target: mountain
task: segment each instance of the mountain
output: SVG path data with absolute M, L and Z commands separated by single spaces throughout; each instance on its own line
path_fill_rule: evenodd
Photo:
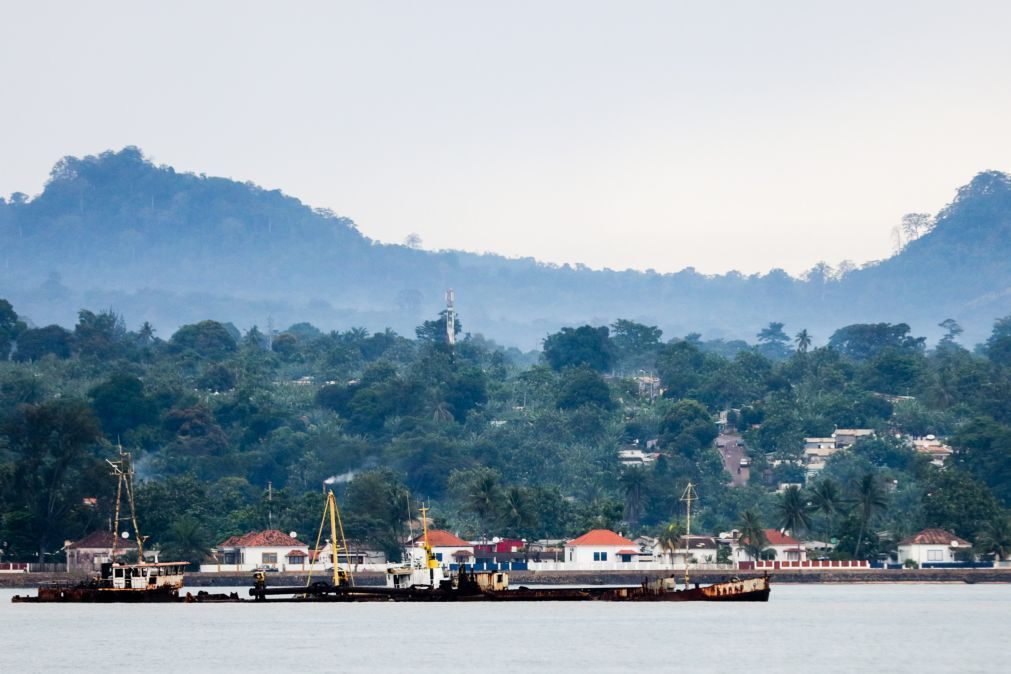
M 1011 176 L 994 171 L 978 174 L 936 218 L 934 228 L 891 258 L 836 278 L 816 269 L 800 280 L 777 269 L 763 275 L 702 275 L 689 268 L 673 274 L 605 270 L 451 251 L 432 252 L 375 242 L 362 234 L 350 219 L 307 206 L 295 198 L 248 183 L 184 173 L 150 163 L 136 147 L 57 162 L 43 192 L 33 199 L 17 193 L 0 203 L 0 294 L 36 324 L 74 324 L 77 310 L 113 308 L 133 326 L 149 320 L 166 337 L 180 325 L 210 317 L 231 321 L 242 328 L 308 321 L 324 329 L 387 328 L 407 334 L 442 308 L 444 289 L 454 287 L 463 329 L 526 348 L 537 347 L 544 336 L 565 325 L 604 324 L 622 317 L 660 326 L 668 338 L 696 330 L 711 338 L 751 338 L 770 321 L 783 321 L 792 333 L 806 327 L 821 343 L 837 328 L 853 322 L 908 322 L 917 334 L 940 335 L 936 323 L 952 317 L 964 326 L 966 342 L 983 339 L 994 319 L 1011 313 Z

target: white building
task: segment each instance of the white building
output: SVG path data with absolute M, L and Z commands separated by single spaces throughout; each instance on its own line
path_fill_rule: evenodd
M 807 560 L 807 551 L 804 543 L 786 534 L 774 529 L 765 529 L 765 535 L 768 542 L 762 552 L 771 550 L 774 554 L 774 559 L 778 561 L 798 561 L 802 562 Z M 747 552 L 744 546 L 747 541 L 741 537 L 734 541 L 731 551 L 732 561 L 737 563 L 757 561 Z
M 842 449 L 847 448 L 855 444 L 858 440 L 874 436 L 874 429 L 836 429 L 833 433 L 833 437 L 837 448 Z
M 111 561 L 111 555 L 114 543 L 117 551 L 116 558 L 127 558 L 135 562 L 137 551 L 137 544 L 131 539 L 118 539 L 111 531 L 96 531 L 75 542 L 66 542 L 65 547 L 68 572 L 98 572 L 102 563 Z
M 267 530 L 259 532 L 253 532 L 240 536 L 233 536 L 221 543 L 213 552 L 217 563 L 222 566 L 234 566 L 236 571 L 251 571 L 258 568 L 275 569 L 279 571 L 303 569 L 308 556 L 308 546 L 295 538 L 278 530 Z
M 923 438 L 916 438 L 911 441 L 914 450 L 923 455 L 929 456 L 932 464 L 938 467 L 943 467 L 945 463 L 953 453 L 952 448 L 933 435 L 928 435 Z
M 909 559 L 920 565 L 934 563 L 947 563 L 958 562 L 957 553 L 962 552 L 969 553 L 973 547 L 970 543 L 945 530 L 934 528 L 928 528 L 910 537 L 899 542 L 897 555 L 899 564 L 903 564 Z
M 594 563 L 627 563 L 636 561 L 640 552 L 636 543 L 612 531 L 603 529 L 596 529 L 566 543 L 564 547 L 564 562 L 586 568 L 593 568 Z
M 428 531 L 428 542 L 436 559 L 441 562 L 443 566 L 447 567 L 451 564 L 474 564 L 475 560 L 473 545 L 448 531 L 435 529 Z M 423 549 L 424 535 L 422 534 L 411 540 L 411 553 L 419 556 L 419 551 Z
M 719 544 L 717 540 L 710 536 L 693 535 L 680 537 L 674 555 L 674 564 L 717 564 Z

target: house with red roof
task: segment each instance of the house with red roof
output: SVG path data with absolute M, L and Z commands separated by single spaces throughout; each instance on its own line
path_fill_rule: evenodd
M 67 571 L 72 572 L 85 572 L 89 573 L 99 571 L 101 563 L 112 561 L 111 556 L 115 545 L 117 559 L 126 557 L 131 561 L 136 561 L 137 545 L 135 541 L 131 539 L 117 538 L 115 534 L 110 531 L 95 531 L 79 540 L 65 543 L 65 550 L 67 562 Z
M 612 531 L 604 529 L 594 529 L 575 539 L 568 541 L 564 547 L 564 561 L 574 566 L 585 568 L 593 568 L 605 563 L 609 565 L 636 562 L 640 553 L 638 546 L 632 541 Z
M 452 564 L 474 564 L 475 558 L 474 545 L 467 541 L 446 530 L 430 529 L 428 533 L 428 542 L 436 559 L 448 568 Z M 424 534 L 420 534 L 410 541 L 413 554 L 420 557 L 420 552 L 423 548 L 425 538 Z
M 972 544 L 948 531 L 937 528 L 927 528 L 899 542 L 897 554 L 898 562 L 904 565 L 909 559 L 920 566 L 941 563 L 950 563 L 964 561 L 959 558 L 972 553 Z
M 293 536 L 277 530 L 265 530 L 228 538 L 216 547 L 212 552 L 219 566 L 227 566 L 228 570 L 251 571 L 256 569 L 285 570 L 304 570 L 308 557 L 308 546 Z
M 765 535 L 768 542 L 763 550 L 763 554 L 774 554 L 774 559 L 778 561 L 807 561 L 807 549 L 803 542 L 783 532 L 773 529 L 765 529 Z M 752 562 L 757 561 L 744 549 L 748 539 L 738 538 L 733 541 L 732 548 L 732 561 L 737 562 Z

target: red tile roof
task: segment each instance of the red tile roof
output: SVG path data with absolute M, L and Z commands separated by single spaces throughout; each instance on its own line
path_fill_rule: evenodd
M 800 542 L 792 537 L 774 529 L 766 529 L 764 530 L 769 546 L 782 546 L 786 545 L 799 546 Z M 748 544 L 748 538 L 742 537 L 740 542 L 743 544 Z
M 622 555 L 638 555 L 640 551 L 629 549 L 618 550 L 615 554 Z
M 566 546 L 629 546 L 634 547 L 634 542 L 627 539 L 612 531 L 604 529 L 596 529 L 590 531 L 583 535 L 568 542 Z
M 964 547 L 972 546 L 970 543 L 956 536 L 950 532 L 937 528 L 929 528 L 921 531 L 913 536 L 900 541 L 899 545 L 938 545 Z
M 447 531 L 435 529 L 428 531 L 428 538 L 429 544 L 433 547 L 471 547 L 470 543 L 462 539 Z M 421 544 L 424 540 L 423 534 L 416 537 L 412 542 L 416 545 Z
M 307 551 L 303 550 L 299 550 L 295 549 L 297 550 L 292 550 L 288 552 L 284 557 L 289 558 L 307 557 L 308 555 Z
M 111 549 L 116 538 L 112 532 L 108 531 L 95 531 L 81 539 L 68 545 L 67 549 Z M 137 547 L 134 539 L 126 539 L 120 538 L 116 543 L 117 549 L 134 549 Z
M 259 532 L 251 532 L 241 536 L 232 536 L 221 543 L 218 547 L 272 547 L 295 546 L 305 546 L 306 544 L 278 530 L 266 530 Z

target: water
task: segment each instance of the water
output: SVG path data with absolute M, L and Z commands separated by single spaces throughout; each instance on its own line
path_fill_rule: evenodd
M 786 585 L 774 585 L 769 604 L 659 603 L 360 604 L 55 605 L 10 604 L 11 595 L 24 591 L 0 590 L 0 672 L 247 672 L 439 672 L 539 672 L 566 673 L 694 670 L 716 672 L 982 672 L 1008 671 L 1007 642 L 1011 619 L 1011 585 L 966 585 L 962 584 Z

